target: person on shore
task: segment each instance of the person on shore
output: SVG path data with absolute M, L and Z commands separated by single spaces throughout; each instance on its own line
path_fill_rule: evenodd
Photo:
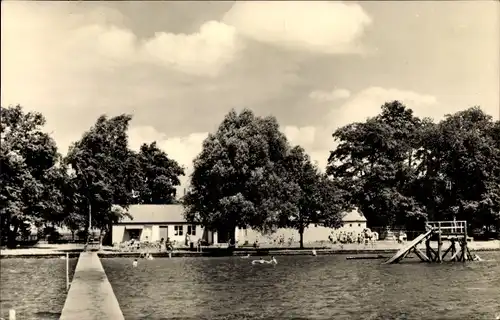
M 162 252 L 165 245 L 165 240 L 163 237 L 160 239 L 159 246 L 159 251 Z
M 138 261 L 139 260 L 135 259 L 134 258 L 133 265 L 134 268 L 138 266 Z

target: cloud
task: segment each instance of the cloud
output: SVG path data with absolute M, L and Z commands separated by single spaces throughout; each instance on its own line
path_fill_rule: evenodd
M 316 131 L 315 127 L 309 126 L 302 127 L 290 126 L 285 126 L 282 130 L 287 137 L 290 142 L 294 145 L 310 145 L 314 143 L 315 137 L 315 131 Z
M 212 81 L 236 56 L 242 47 L 234 27 L 208 19 L 195 32 L 185 33 L 159 32 L 148 38 L 141 39 L 122 22 L 128 20 L 119 11 L 100 5 L 58 2 L 19 2 L 2 3 L 1 36 L 2 55 L 1 60 L 2 106 L 20 104 L 27 109 L 42 112 L 48 120 L 47 129 L 61 145 L 61 151 L 65 153 L 70 142 L 77 138 L 94 123 L 98 116 L 104 113 L 111 115 L 129 113 L 149 124 L 156 121 L 156 125 L 170 126 L 172 131 L 181 130 L 192 132 L 192 127 L 198 127 L 192 109 L 207 102 L 214 104 L 211 96 L 220 97 L 221 85 Z M 213 93 L 203 89 L 209 84 L 217 88 Z M 215 113 L 210 104 L 207 112 Z M 176 127 L 171 123 L 185 123 Z M 193 120 L 186 124 L 186 117 Z M 241 93 L 232 94 L 241 98 Z M 186 131 L 175 134 L 186 135 Z M 157 117 L 150 117 L 151 112 Z
M 13 69 L 18 70 L 21 64 L 27 64 L 36 72 L 48 71 L 44 65 L 48 63 L 51 68 L 58 67 L 57 74 L 79 72 L 85 75 L 118 67 L 125 67 L 131 64 L 153 64 L 161 67 L 195 75 L 214 76 L 237 55 L 239 47 L 234 27 L 215 21 L 209 21 L 203 24 L 197 32 L 189 34 L 177 34 L 166 32 L 158 32 L 150 39 L 138 39 L 134 33 L 118 22 L 123 19 L 119 12 L 108 8 L 105 12 L 110 19 L 97 19 L 97 14 L 102 8 L 95 9 L 86 14 L 67 14 L 64 6 L 55 3 L 10 2 L 2 5 L 2 66 L 7 65 L 12 66 L 2 71 L 2 78 L 9 77 Z
M 163 32 L 157 33 L 155 37 L 145 42 L 142 48 L 145 59 L 154 61 L 160 65 L 167 66 L 186 73 L 216 76 L 225 65 L 230 63 L 241 48 L 241 42 L 237 41 L 236 34 L 236 29 L 223 23 L 215 21 L 210 21 L 203 24 L 200 28 L 199 32 L 189 35 L 183 34 L 175 34 Z
M 351 94 L 349 90 L 345 89 L 335 89 L 331 91 L 326 91 L 318 90 L 312 91 L 309 95 L 310 98 L 317 101 L 322 102 L 328 102 L 337 100 L 341 99 L 345 99 L 349 98 Z
M 353 122 L 365 121 L 367 118 L 375 116 L 380 113 L 380 107 L 386 102 L 397 100 L 402 102 L 414 111 L 416 115 L 424 117 L 431 117 L 435 118 L 443 116 L 444 112 L 442 108 L 437 108 L 437 101 L 436 97 L 407 90 L 394 89 L 394 88 L 387 89 L 373 86 L 365 89 L 348 99 L 340 108 L 332 109 L 327 117 L 328 123 L 334 127 L 340 127 Z
M 249 2 L 236 2 L 223 18 L 223 22 L 235 27 L 241 35 L 255 40 L 273 45 L 294 49 L 319 52 L 319 53 L 332 54 L 360 52 L 361 48 L 357 42 L 363 33 L 364 29 L 371 24 L 372 20 L 364 10 L 357 4 L 349 4 L 337 2 L 276 2 L 253 1 Z

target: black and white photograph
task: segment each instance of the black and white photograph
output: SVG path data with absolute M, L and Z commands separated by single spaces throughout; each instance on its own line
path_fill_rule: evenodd
M 500 320 L 500 1 L 35 1 L 6 0 L 1 2 L 0 215 L 0 320 L 52 319 L 81 320 Z

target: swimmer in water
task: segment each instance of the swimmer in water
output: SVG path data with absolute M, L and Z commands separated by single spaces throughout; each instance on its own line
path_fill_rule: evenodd
M 312 250 L 312 255 L 315 256 L 317 256 L 317 253 L 315 249 Z
M 133 267 L 137 267 L 138 265 L 138 260 L 136 259 L 134 259 L 133 263 Z
M 253 259 L 252 264 L 262 264 L 267 263 L 267 261 L 261 258 L 258 260 L 254 260 Z
M 274 256 L 272 256 L 271 263 L 273 264 L 277 264 L 277 261 Z
M 250 254 L 245 255 L 247 256 L 243 256 L 240 258 L 247 259 L 250 257 Z

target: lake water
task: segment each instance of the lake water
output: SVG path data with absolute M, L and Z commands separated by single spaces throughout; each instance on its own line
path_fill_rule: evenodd
M 251 265 L 250 260 L 237 257 L 211 258 L 158 258 L 152 261 L 140 260 L 138 268 L 132 268 L 132 258 L 105 258 L 101 260 L 108 276 L 126 319 L 299 319 L 408 319 L 495 319 L 495 314 L 500 312 L 500 252 L 481 252 L 480 256 L 487 261 L 474 263 L 458 263 L 426 264 L 410 259 L 401 264 L 383 265 L 381 260 L 346 260 L 344 255 L 316 256 L 279 256 L 277 265 Z
M 9 259 L 0 259 L 0 318 L 8 319 L 9 313 L 9 309 L 15 309 L 16 313 L 17 319 L 59 319 L 66 297 L 66 263 L 65 259 L 53 258 L 42 258 L 38 259 L 34 258 L 13 258 Z M 70 282 L 76 268 L 77 258 L 69 259 L 70 275 Z

